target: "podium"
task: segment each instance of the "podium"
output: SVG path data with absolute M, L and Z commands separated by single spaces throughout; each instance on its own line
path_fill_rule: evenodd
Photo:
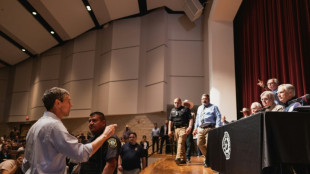
M 267 112 L 265 113 L 260 113 L 215 129 L 211 130 L 208 135 L 207 156 L 207 163 L 212 169 L 225 174 L 256 174 L 267 173 L 273 168 L 280 168 L 283 166 L 300 166 L 309 172 L 310 160 L 310 113 L 305 112 L 301 113 L 297 112 Z

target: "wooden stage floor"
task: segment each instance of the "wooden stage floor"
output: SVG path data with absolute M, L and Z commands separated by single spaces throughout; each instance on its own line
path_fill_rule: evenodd
M 159 159 L 140 172 L 140 174 L 216 174 L 219 172 L 213 172 L 211 168 L 205 168 L 203 165 L 204 157 L 192 157 L 191 159 L 191 163 L 183 164 L 179 165 L 179 166 L 175 163 L 174 158 L 175 160 L 175 156 L 169 155 L 154 154 L 151 158 L 155 158 Z

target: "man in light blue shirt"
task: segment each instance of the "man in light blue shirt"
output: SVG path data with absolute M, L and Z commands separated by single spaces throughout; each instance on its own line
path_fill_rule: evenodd
M 83 145 L 73 136 L 69 134 L 61 120 L 65 116 L 69 116 L 70 110 L 72 106 L 69 93 L 67 90 L 58 87 L 54 87 L 44 92 L 42 100 L 47 110 L 41 118 L 32 126 L 27 135 L 26 140 L 27 146 L 26 144 L 25 156 L 23 161 L 22 170 L 27 174 L 47 173 L 52 174 L 61 174 L 65 173 L 66 165 L 65 161 L 66 157 L 73 159 L 80 162 L 84 162 L 88 160 L 90 156 L 92 156 L 109 137 L 114 134 L 116 125 L 107 126 L 105 130 L 96 140 L 91 143 Z
M 193 132 L 194 137 L 197 133 L 197 144 L 202 154 L 206 156 L 207 148 L 207 144 L 208 132 L 214 128 L 217 127 L 221 126 L 221 114 L 217 106 L 214 105 L 210 103 L 210 99 L 208 94 L 203 94 L 201 98 L 201 101 L 202 105 L 198 107 L 195 125 L 195 128 Z M 206 163 L 205 161 L 204 166 L 207 167 Z

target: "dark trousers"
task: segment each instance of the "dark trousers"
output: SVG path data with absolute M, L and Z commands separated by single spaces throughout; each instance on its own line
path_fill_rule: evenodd
M 156 142 L 156 152 L 158 152 L 159 148 L 159 137 L 157 136 L 153 136 L 152 139 L 152 151 L 154 154 L 154 146 Z
M 171 147 L 170 149 L 169 138 L 169 136 L 167 135 L 165 135 L 162 137 L 161 138 L 160 153 L 162 153 L 163 145 L 165 141 L 166 145 L 165 152 L 166 154 L 169 153 L 170 153 L 171 149 L 170 151 Z
M 192 149 L 193 141 L 193 137 L 192 133 L 191 133 L 187 135 L 186 146 L 186 158 L 189 159 L 191 158 Z
M 196 150 L 196 154 L 197 156 L 201 156 L 202 154 L 197 144 L 197 139 L 194 139 L 194 145 Z

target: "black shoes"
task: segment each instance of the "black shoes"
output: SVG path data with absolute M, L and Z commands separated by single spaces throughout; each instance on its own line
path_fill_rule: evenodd
M 204 161 L 203 166 L 207 168 L 208 166 L 206 162 L 205 163 Z
M 187 163 L 191 163 L 190 159 L 187 159 L 186 161 Z
M 186 161 L 182 160 L 181 161 L 178 157 L 177 159 L 175 159 L 176 164 L 178 165 L 182 164 L 186 164 Z

